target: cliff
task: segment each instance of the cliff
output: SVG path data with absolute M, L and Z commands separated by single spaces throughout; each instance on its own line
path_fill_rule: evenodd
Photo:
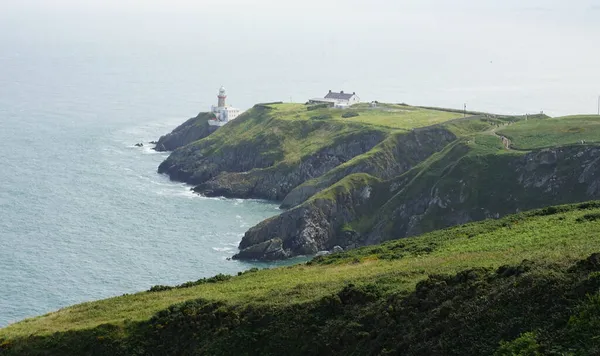
M 543 115 L 525 116 L 502 116 L 475 112 L 468 118 L 457 118 L 458 113 L 452 110 L 383 104 L 376 108 L 361 104 L 352 108 L 353 115 L 341 115 L 346 111 L 295 104 L 274 103 L 257 105 L 213 134 L 178 148 L 159 166 L 159 172 L 168 174 L 172 179 L 192 184 L 198 194 L 236 198 L 256 198 L 280 201 L 284 212 L 253 227 L 243 236 L 236 259 L 275 260 L 333 250 L 336 246 L 351 248 L 409 236 L 467 222 L 499 217 L 526 209 L 598 198 L 598 148 L 594 142 L 600 141 L 600 130 L 594 117 L 583 116 L 552 118 Z M 190 138 L 198 136 L 198 119 L 175 130 L 171 135 Z
M 389 160 L 402 166 L 403 160 L 411 156 L 408 152 L 421 152 L 426 160 L 410 169 L 393 169 L 393 164 L 381 165 L 391 170 L 361 170 L 367 173 L 355 174 L 350 170 L 344 170 L 348 174 L 332 185 L 327 186 L 327 176 L 343 169 L 338 168 L 321 177 L 303 184 L 290 193 L 283 202 L 285 206 L 299 205 L 250 229 L 244 236 L 239 246 L 242 251 L 233 258 L 266 260 L 312 254 L 338 246 L 351 248 L 414 235 L 467 222 L 499 217 L 528 209 L 600 198 L 600 148 L 593 143 L 573 144 L 574 139 L 560 134 L 562 125 L 572 126 L 589 124 L 591 118 L 538 119 L 525 121 L 520 118 L 507 118 L 512 125 L 499 124 L 480 117 L 474 117 L 468 120 L 447 123 L 446 128 L 458 133 L 460 127 L 478 127 L 474 132 L 456 140 L 439 140 L 444 136 L 437 132 L 438 143 L 445 146 L 441 152 L 433 153 L 441 147 L 423 139 L 417 140 L 430 150 L 410 146 L 411 139 L 398 141 L 400 147 L 407 142 L 411 148 Z M 535 120 L 538 130 L 552 130 L 558 134 L 554 148 L 541 147 L 544 142 L 529 142 L 528 130 Z M 513 147 L 507 150 L 497 131 L 513 135 Z M 519 144 L 528 146 L 529 150 L 515 150 Z M 588 140 L 592 140 L 594 133 L 587 131 Z M 482 123 L 489 128 L 482 130 Z
M 188 144 L 206 137 L 216 130 L 217 127 L 208 126 L 208 121 L 215 116 L 211 113 L 199 113 L 195 118 L 191 118 L 176 128 L 170 133 L 159 138 L 155 147 L 155 151 L 172 151 L 180 147 L 182 147 Z

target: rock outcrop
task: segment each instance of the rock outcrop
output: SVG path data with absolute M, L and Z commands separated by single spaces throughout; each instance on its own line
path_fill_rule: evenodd
M 207 181 L 195 187 L 195 191 L 207 196 L 221 196 L 235 198 L 255 198 L 280 201 L 293 189 L 307 180 L 319 177 L 353 158 L 371 150 L 375 145 L 382 141 L 383 135 L 378 132 L 367 132 L 367 133 L 348 136 L 343 142 L 335 142 L 319 151 L 302 159 L 298 162 L 284 162 L 265 169 L 254 169 L 242 172 L 223 172 Z
M 600 198 L 600 148 L 592 146 L 573 146 L 539 150 L 524 154 L 493 155 L 481 157 L 466 156 L 447 166 L 441 176 L 431 176 L 417 186 L 409 185 L 398 190 L 395 196 L 387 202 L 385 207 L 377 212 L 379 219 L 365 236 L 364 244 L 369 244 L 393 238 L 417 235 L 421 233 L 468 222 L 500 217 L 517 212 L 552 205 L 578 202 Z
M 208 125 L 208 121 L 215 116 L 211 113 L 199 113 L 197 117 L 191 118 L 176 128 L 170 133 L 161 137 L 156 143 L 155 150 L 158 151 L 171 151 L 206 137 L 215 131 L 219 127 Z
M 436 152 L 441 150 L 457 138 L 453 133 L 443 128 L 433 127 L 415 129 L 408 133 L 402 132 L 391 135 L 366 155 L 359 156 L 352 160 L 329 171 L 325 174 L 307 182 L 295 188 L 286 196 L 281 205 L 281 209 L 287 209 L 298 205 L 305 201 L 315 194 L 329 187 L 346 176 L 357 173 L 367 173 L 375 177 L 383 179 L 390 179 L 404 173 Z
M 241 252 L 236 258 L 267 259 L 253 247 L 266 241 L 281 241 L 282 255 L 289 257 L 298 255 L 311 254 L 330 249 L 337 245 L 347 248 L 378 243 L 386 240 L 411 236 L 438 229 L 488 218 L 496 218 L 515 212 L 552 205 L 590 200 L 600 198 L 600 148 L 592 146 L 578 146 L 539 150 L 525 154 L 520 153 L 497 155 L 472 155 L 468 146 L 457 142 L 440 157 L 424 167 L 418 167 L 397 178 L 379 183 L 374 177 L 358 179 L 356 175 L 347 176 L 337 185 L 318 194 L 299 206 L 263 222 L 252 228 L 245 234 L 240 245 Z M 359 218 L 361 227 L 354 228 Z
M 257 198 L 281 201 L 293 189 L 306 181 L 320 176 L 340 165 L 370 150 L 386 138 L 389 133 L 378 128 L 352 123 L 313 120 L 307 121 L 281 120 L 272 114 L 268 107 L 256 106 L 209 137 L 177 149 L 160 165 L 158 171 L 169 175 L 171 179 L 195 185 L 194 191 L 209 196 L 222 196 L 234 198 Z
M 345 178 L 339 183 L 327 190 L 329 194 L 314 198 L 299 206 L 260 223 L 246 232 L 239 246 L 241 252 L 233 258 L 243 259 L 267 260 L 270 256 L 263 253 L 261 249 L 256 247 L 277 242 L 282 251 L 282 255 L 289 257 L 301 255 L 311 255 L 324 250 L 332 250 L 336 247 L 344 246 L 349 247 L 348 240 L 344 238 L 340 230 L 346 223 L 355 219 L 369 209 L 369 201 L 372 196 L 373 191 L 379 189 L 379 180 L 365 174 L 356 174 Z

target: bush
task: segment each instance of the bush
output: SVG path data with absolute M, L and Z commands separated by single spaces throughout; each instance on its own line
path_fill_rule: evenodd
M 169 290 L 174 289 L 179 289 L 188 288 L 208 283 L 215 283 L 227 281 L 232 278 L 232 275 L 219 274 L 212 277 L 199 279 L 200 280 L 186 282 L 175 287 L 171 286 L 157 285 L 150 288 L 149 292 L 157 292 Z M 250 270 L 249 272 L 255 272 Z
M 523 334 L 517 338 L 509 342 L 501 342 L 500 346 L 494 355 L 497 356 L 536 356 L 541 355 L 540 351 L 540 347 L 536 340 L 535 333 L 529 332 Z
M 161 285 L 154 285 L 156 286 L 152 286 L 148 291 L 149 292 L 158 292 L 170 290 L 175 288 L 171 286 Z
M 600 220 L 600 213 L 593 213 L 589 214 L 586 214 L 582 217 L 579 218 L 575 221 L 580 222 L 587 222 L 585 221 L 592 222 L 598 220 Z
M 313 116 L 312 115 L 311 120 L 322 120 L 331 119 L 332 117 L 332 115 L 328 114 L 324 114 L 322 115 Z
M 345 112 L 341 115 L 343 119 L 344 118 L 348 118 L 355 117 L 359 116 L 359 113 L 352 111 L 349 111 Z

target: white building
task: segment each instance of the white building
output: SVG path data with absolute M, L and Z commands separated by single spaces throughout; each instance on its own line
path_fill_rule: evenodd
M 360 102 L 360 98 L 356 94 L 355 92 L 351 93 L 344 93 L 344 91 L 336 92 L 332 92 L 330 89 L 324 98 L 318 98 L 310 99 L 309 102 L 314 104 L 325 103 L 329 104 L 334 107 L 339 108 L 345 108 Z
M 227 96 L 226 93 L 226 89 L 222 86 L 219 91 L 218 96 L 218 105 L 216 106 L 213 105 L 211 108 L 211 112 L 215 114 L 215 119 L 208 121 L 209 125 L 214 126 L 222 126 L 238 117 L 243 111 L 239 109 L 231 107 L 226 105 L 226 100 Z

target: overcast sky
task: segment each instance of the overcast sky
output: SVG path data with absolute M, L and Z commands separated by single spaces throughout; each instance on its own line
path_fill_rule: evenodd
M 451 1 L 443 0 L 350 0 L 339 1 L 331 0 L 305 0 L 301 1 L 261 0 L 250 1 L 242 0 L 107 0 L 100 1 L 63 0 L 1 0 L 0 9 L 5 11 L 18 9 L 41 10 L 45 11 L 52 10 L 64 11 L 68 10 L 85 12 L 90 11 L 128 12 L 135 11 L 147 12 L 151 11 L 168 12 L 221 12 L 244 11 L 253 13 L 262 12 L 284 15 L 289 14 L 288 10 L 316 13 L 320 11 L 335 10 L 344 13 L 359 11 L 384 12 L 410 10 L 460 11 L 464 9 L 479 9 L 484 10 L 497 9 L 562 11 L 567 10 L 578 11 L 596 8 L 600 5 L 600 1 L 594 0 L 469 0 L 455 0 Z
M 600 74 L 597 68 L 600 32 L 600 0 L 321 0 L 286 1 L 282 0 L 115 0 L 92 1 L 74 0 L 0 0 L 0 43 L 18 43 L 13 48 L 34 49 L 42 53 L 52 50 L 57 53 L 84 50 L 103 55 L 130 52 L 134 54 L 157 49 L 172 56 L 156 56 L 155 65 L 162 64 L 168 73 L 169 59 L 193 58 L 185 66 L 191 75 L 206 79 L 211 74 L 199 72 L 202 67 L 218 68 L 220 77 L 230 75 L 225 82 L 251 85 L 280 82 L 289 90 L 289 95 L 298 96 L 299 82 L 325 80 L 339 87 L 344 85 L 375 94 L 389 93 L 395 97 L 413 95 L 405 100 L 446 105 L 443 100 L 478 102 L 485 109 L 497 104 L 496 95 L 500 92 L 511 92 L 508 102 L 525 95 L 539 95 L 527 100 L 533 109 L 546 107 L 560 97 L 573 104 L 561 111 L 576 110 L 595 101 Z M 422 93 L 433 88 L 444 88 L 445 83 L 457 84 L 434 98 Z M 303 83 L 309 95 L 322 84 Z M 248 103 L 261 99 L 249 90 Z M 213 78 L 208 87 L 219 86 L 222 79 Z M 223 64 L 220 58 L 228 58 L 232 63 Z M 556 87 L 553 93 L 543 92 L 552 86 Z M 353 73 L 353 77 L 338 73 Z M 387 91 L 381 88 L 387 82 Z

